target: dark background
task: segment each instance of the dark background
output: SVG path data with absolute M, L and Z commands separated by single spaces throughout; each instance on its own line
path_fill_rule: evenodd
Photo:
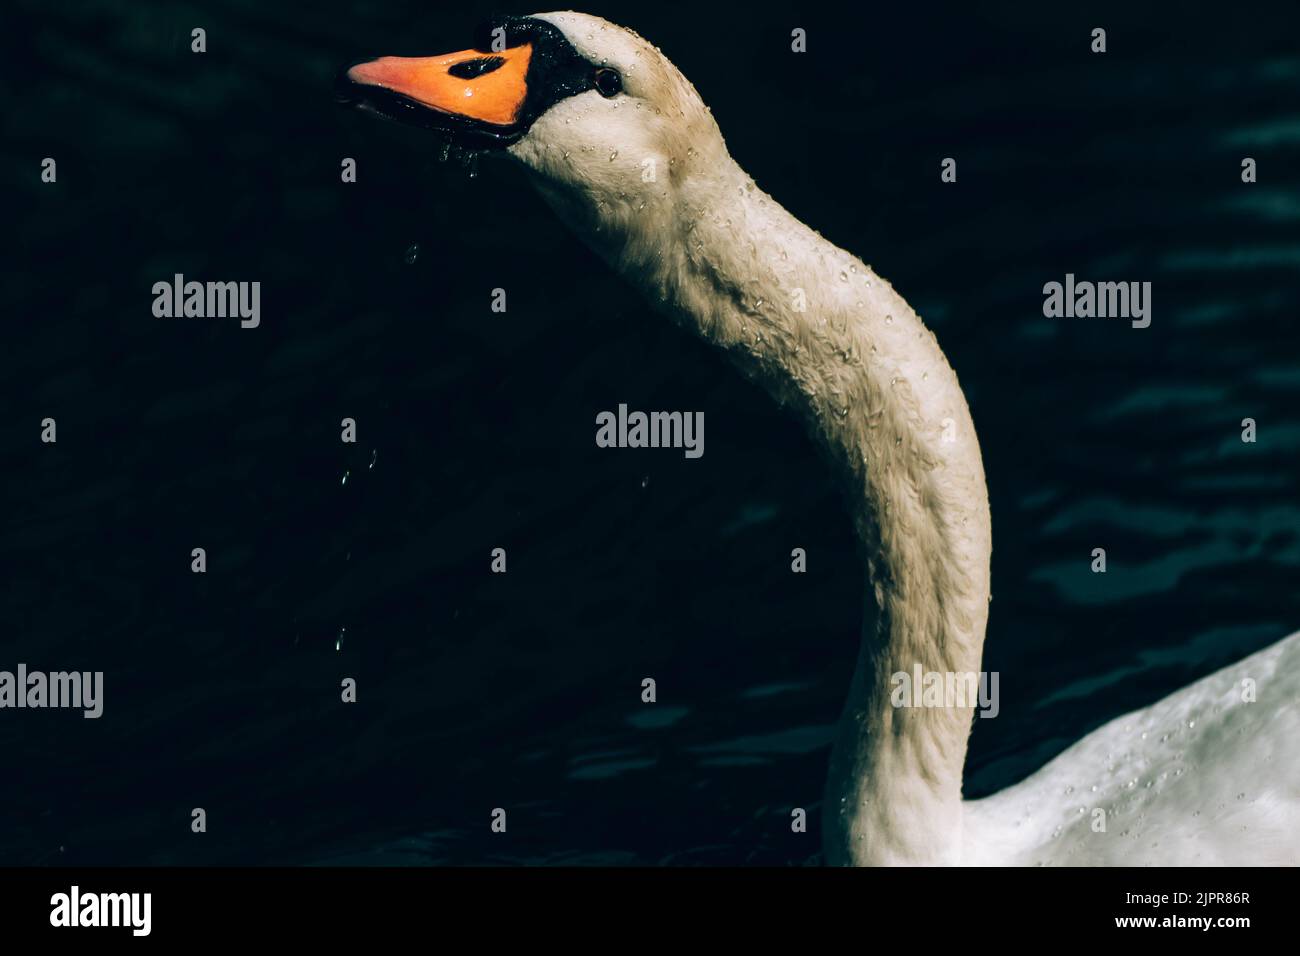
M 359 56 L 455 51 L 494 7 L 437 3 L 61 3 L 9 2 L 0 36 L 6 306 L 0 342 L 3 387 L 0 669 L 104 670 L 105 716 L 94 722 L 67 711 L 0 711 L 0 863 L 414 862 L 804 863 L 819 860 L 819 807 L 829 739 L 857 646 L 861 581 L 843 503 L 804 434 L 711 350 L 655 315 L 556 222 L 509 163 L 441 164 L 430 137 L 343 110 L 332 101 L 333 73 Z M 740 162 L 780 203 L 888 277 L 930 323 L 962 379 L 981 438 L 994 514 L 994 593 L 985 668 L 1001 672 L 1001 715 L 974 727 L 965 790 L 979 797 L 1017 780 L 1090 730 L 1300 628 L 1300 330 L 1300 58 L 1288 6 L 1048 9 L 1056 5 L 783 4 L 740 8 L 637 2 L 586 6 L 646 35 L 698 85 Z M 618 406 L 705 412 L 706 455 L 595 448 L 594 414 Z M 262 282 L 262 324 L 153 318 L 151 285 L 179 271 L 189 278 Z M 1065 276 L 1153 282 L 1153 324 L 1043 318 L 1041 286 Z M 790 833 L 790 807 L 813 811 L 808 835 Z M 509 809 L 509 833 L 489 833 L 491 808 Z M 1108 28 L 1109 53 L 1088 52 L 1092 27 Z M 809 550 L 807 575 L 788 572 L 793 546 Z M 340 704 L 339 680 L 357 678 L 359 703 Z M 939 161 L 958 158 L 958 184 L 940 184 Z M 358 159 L 359 183 L 340 183 L 341 157 Z M 339 442 L 342 417 L 358 420 L 359 444 Z M 1241 157 L 1258 159 L 1259 183 L 1240 182 Z M 190 808 L 207 809 L 209 833 L 190 833 Z M 487 573 L 496 546 L 508 549 L 509 573 Z M 1092 548 L 1107 548 L 1109 573 L 1089 573 Z M 808 54 L 789 52 L 791 28 L 808 30 Z M 207 548 L 208 574 L 190 573 L 190 550 Z M 659 704 L 638 701 L 645 676 L 658 680 Z M 1258 444 L 1239 441 L 1241 418 L 1258 420 Z M 39 182 L 43 157 L 58 160 L 58 184 Z M 57 445 L 38 441 L 45 416 L 58 420 Z M 189 52 L 194 26 L 208 30 L 208 53 Z M 508 290 L 508 313 L 489 310 L 496 287 Z

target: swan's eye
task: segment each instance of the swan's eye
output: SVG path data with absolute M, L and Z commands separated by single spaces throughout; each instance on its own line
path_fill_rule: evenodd
M 620 74 L 615 70 L 607 68 L 601 68 L 596 71 L 594 78 L 595 86 L 602 96 L 609 98 L 613 97 L 622 92 L 622 82 Z

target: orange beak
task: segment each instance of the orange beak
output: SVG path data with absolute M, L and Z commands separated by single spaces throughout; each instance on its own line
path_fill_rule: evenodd
M 470 50 L 434 57 L 384 57 L 351 67 L 346 76 L 353 83 L 387 90 L 420 105 L 450 116 L 502 127 L 509 127 L 518 117 L 527 96 L 526 78 L 532 51 L 530 43 L 495 53 Z

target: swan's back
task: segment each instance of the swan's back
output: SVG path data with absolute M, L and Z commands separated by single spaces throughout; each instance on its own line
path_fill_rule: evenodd
M 1298 633 L 1178 691 L 1154 705 L 1113 720 L 1081 740 L 1024 781 L 993 796 L 965 804 L 964 862 L 974 865 L 1300 865 L 1300 637 Z

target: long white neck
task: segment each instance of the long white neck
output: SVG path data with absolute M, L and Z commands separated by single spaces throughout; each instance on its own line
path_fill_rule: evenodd
M 891 704 L 891 674 L 978 672 L 989 602 L 990 520 L 980 451 L 963 394 L 932 333 L 897 293 L 865 265 L 809 229 L 760 191 L 722 148 L 681 184 L 672 209 L 610 209 L 595 220 L 556 206 L 590 242 L 667 311 L 726 351 L 780 402 L 803 413 L 846 485 L 867 567 L 867 623 L 833 752 L 824 806 L 827 862 L 867 864 L 956 863 L 961 841 L 961 778 L 973 707 L 896 707 Z

